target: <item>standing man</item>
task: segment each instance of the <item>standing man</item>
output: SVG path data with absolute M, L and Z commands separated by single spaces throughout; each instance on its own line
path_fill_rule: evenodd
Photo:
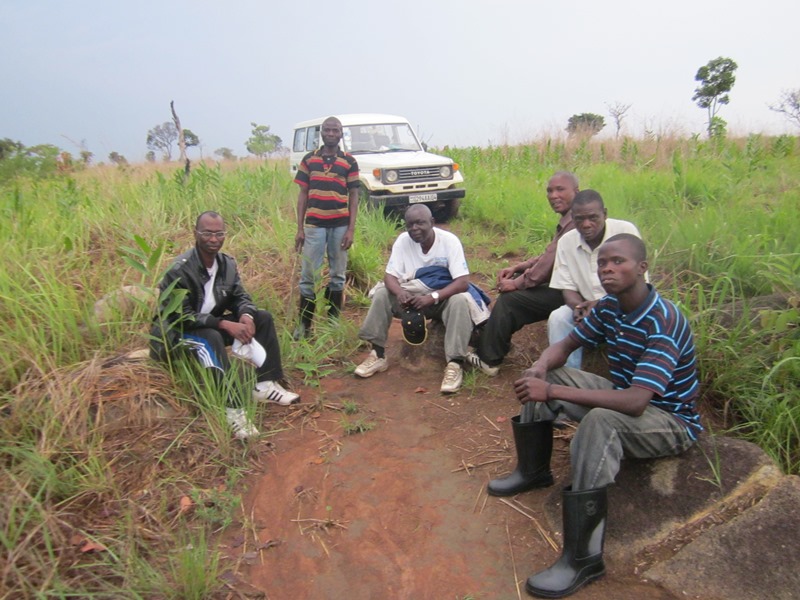
M 575 229 L 564 235 L 558 242 L 553 273 L 550 283 L 551 288 L 561 290 L 563 294 L 563 305 L 552 312 L 548 319 L 548 336 L 550 346 L 567 336 L 574 327 L 606 293 L 600 281 L 597 265 L 598 250 L 602 243 L 614 235 L 626 233 L 641 237 L 637 227 L 628 221 L 607 218 L 607 210 L 600 194 L 594 190 L 588 189 L 580 192 L 574 198 L 571 211 Z M 582 349 L 577 349 L 567 360 L 566 366 L 579 369 L 582 362 Z
M 440 391 L 444 393 L 455 393 L 460 389 L 463 377 L 462 367 L 475 321 L 488 318 L 488 310 L 480 291 L 469 283 L 469 272 L 461 241 L 452 233 L 435 227 L 430 209 L 423 204 L 413 204 L 405 211 L 406 232 L 400 234 L 394 243 L 386 269 L 383 285 L 378 284 L 375 288 L 368 314 L 359 332 L 359 338 L 372 344 L 370 355 L 355 369 L 355 376 L 366 378 L 388 369 L 388 363 L 385 354 L 386 341 L 393 316 L 400 318 L 402 308 L 422 312 L 422 318 L 436 318 L 443 322 L 446 330 L 444 344 L 447 363 Z
M 561 171 L 554 174 L 547 183 L 547 198 L 553 211 L 561 216 L 555 234 L 543 253 L 513 266 L 502 269 L 497 276 L 497 286 L 500 293 L 494 305 L 489 319 L 482 328 L 476 351 L 467 354 L 467 361 L 474 367 L 480 368 L 486 375 L 495 376 L 498 372 L 498 366 L 511 349 L 511 336 L 525 325 L 547 319 L 551 312 L 564 304 L 561 290 L 552 289 L 549 285 L 554 263 L 557 243 L 566 233 L 574 229 L 571 212 L 572 201 L 579 190 L 578 178 L 571 172 Z
M 295 247 L 298 252 L 302 251 L 302 265 L 299 285 L 300 293 L 299 315 L 301 320 L 294 334 L 294 340 L 303 339 L 310 334 L 316 306 L 316 290 L 321 277 L 323 257 L 327 253 L 329 276 L 329 283 L 324 294 L 329 303 L 329 317 L 338 317 L 342 309 L 347 259 L 347 252 L 353 243 L 359 196 L 359 174 L 357 161 L 353 156 L 340 150 L 339 145 L 343 133 L 341 122 L 335 117 L 328 117 L 321 126 L 322 147 L 306 155 L 299 165 L 295 180 L 299 187 L 297 210 L 297 233 L 295 239 Z
M 168 289 L 185 290 L 182 303 L 170 309 L 171 295 L 157 311 L 150 336 L 150 354 L 153 359 L 166 361 L 169 354 L 189 352 L 204 367 L 212 370 L 212 378 L 221 393 L 226 393 L 227 419 L 237 438 L 242 439 L 258 435 L 258 431 L 245 413 L 241 400 L 224 391 L 223 376 L 231 367 L 225 348 L 232 345 L 234 353 L 255 364 L 257 384 L 252 394 L 254 400 L 287 406 L 299 400 L 299 395 L 284 389 L 279 382 L 283 377 L 279 345 L 272 316 L 267 310 L 258 310 L 241 283 L 235 259 L 221 251 L 226 235 L 225 223 L 219 213 L 207 211 L 197 217 L 194 234 L 195 247 L 177 257 L 159 285 L 161 293 Z
M 519 465 L 509 477 L 489 482 L 489 494 L 506 495 L 553 484 L 550 468 L 553 421 L 560 412 L 580 422 L 570 445 L 572 484 L 562 492 L 563 532 L 564 547 L 561 558 L 551 567 L 528 578 L 525 589 L 536 596 L 552 598 L 565 597 L 604 573 L 603 548 L 607 511 L 607 486 L 614 482 L 624 456 L 640 459 L 679 455 L 693 445 L 702 429 L 696 406 L 699 388 L 693 338 L 688 321 L 673 303 L 662 298 L 645 278 L 648 266 L 644 243 L 635 235 L 623 234 L 611 237 L 600 246 L 597 261 L 599 278 L 608 295 L 596 303 L 566 338 L 548 347 L 514 385 L 517 398 L 523 405 L 515 432 Z M 605 343 L 608 349 L 611 380 L 564 366 L 569 354 L 580 346 L 592 348 Z

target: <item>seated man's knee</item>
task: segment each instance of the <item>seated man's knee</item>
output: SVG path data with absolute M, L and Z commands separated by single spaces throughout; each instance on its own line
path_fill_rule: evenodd
M 468 292 L 464 292 L 453 295 L 447 300 L 451 307 L 456 308 L 468 308 L 470 299 L 470 296 Z
M 606 431 L 616 428 L 619 418 L 622 413 L 614 410 L 603 408 L 592 408 L 581 420 L 579 429 L 592 430 L 601 430 Z
M 562 326 L 566 323 L 573 324 L 573 311 L 566 305 L 562 305 L 562 306 L 552 311 L 548 318 L 548 328 Z
M 384 301 L 390 299 L 391 295 L 389 291 L 386 287 L 380 286 L 382 287 L 377 288 L 374 293 L 372 297 L 372 302 L 373 304 L 380 301 Z
M 273 324 L 273 318 L 270 312 L 266 310 L 260 309 L 256 313 L 255 318 L 255 322 L 256 326 L 269 326 Z

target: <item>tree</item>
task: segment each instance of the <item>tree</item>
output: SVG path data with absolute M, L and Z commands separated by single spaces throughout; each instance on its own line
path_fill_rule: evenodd
M 251 122 L 252 129 L 251 136 L 245 143 L 247 151 L 261 158 L 281 148 L 282 144 L 281 138 L 274 134 L 269 133 L 270 127 L 267 125 L 259 125 L 255 122 Z
M 215 150 L 214 154 L 220 157 L 224 160 L 236 160 L 237 157 L 231 149 L 226 147 L 222 147 Z
M 18 141 L 14 141 L 9 138 L 5 138 L 0 141 L 0 161 L 8 158 L 11 156 L 20 152 L 25 148 L 23 144 Z
M 770 110 L 783 114 L 789 121 L 800 127 L 800 88 L 792 90 L 784 90 L 781 95 L 777 103 L 769 106 Z
M 604 117 L 600 115 L 592 113 L 580 113 L 569 118 L 568 125 L 566 129 L 570 136 L 577 135 L 586 135 L 590 137 L 595 135 L 601 131 L 605 125 Z
M 158 125 L 148 131 L 146 143 L 148 148 L 154 151 L 160 151 L 165 160 L 169 161 L 172 157 L 172 146 L 178 137 L 178 133 L 174 124 L 170 122 L 165 122 L 161 125 Z
M 735 72 L 738 66 L 731 58 L 719 57 L 710 61 L 698 70 L 695 76 L 695 80 L 701 83 L 695 90 L 692 100 L 696 102 L 699 107 L 706 109 L 708 113 L 707 130 L 709 137 L 723 133 L 725 122 L 720 118 L 715 119 L 721 106 L 729 103 L 729 94 L 735 82 Z
M 156 156 L 154 151 L 150 150 L 145 154 L 145 158 L 147 162 L 154 163 L 156 159 Z
M 122 155 L 115 151 L 112 151 L 108 156 L 109 160 L 113 163 L 120 166 L 124 166 L 128 165 L 127 159 Z
M 201 142 L 197 135 L 189 129 L 183 129 L 184 140 L 186 148 L 199 146 Z
M 622 122 L 627 112 L 631 108 L 632 104 L 623 104 L 622 102 L 616 101 L 613 105 L 609 104 L 606 104 L 610 115 L 614 121 L 616 130 L 615 133 L 615 137 L 619 137 Z

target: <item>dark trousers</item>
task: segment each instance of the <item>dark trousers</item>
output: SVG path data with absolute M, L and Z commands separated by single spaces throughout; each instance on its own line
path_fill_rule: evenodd
M 501 293 L 492 308 L 491 316 L 482 328 L 478 348 L 478 354 L 483 361 L 492 366 L 500 364 L 510 350 L 512 335 L 525 325 L 546 320 L 551 312 L 564 304 L 563 296 L 561 290 L 552 289 L 545 285 L 532 288 Z
M 266 359 L 263 365 L 256 369 L 257 381 L 275 381 L 283 378 L 279 344 L 272 316 L 267 310 L 260 310 L 256 312 L 255 321 L 256 332 L 254 338 L 266 349 Z M 219 363 L 219 368 L 226 372 L 230 369 L 230 364 L 226 349 L 235 340 L 230 335 L 217 329 L 209 328 L 199 328 L 186 333 L 207 340 Z M 239 321 L 232 315 L 227 315 L 222 318 L 228 321 Z

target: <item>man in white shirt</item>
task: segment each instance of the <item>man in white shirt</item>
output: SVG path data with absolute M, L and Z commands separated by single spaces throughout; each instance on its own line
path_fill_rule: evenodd
M 445 351 L 447 363 L 441 387 L 441 393 L 453 393 L 459 390 L 462 382 L 462 365 L 469 348 L 469 341 L 474 325 L 476 300 L 470 290 L 469 272 L 462 245 L 458 237 L 447 231 L 434 227 L 434 220 L 428 207 L 424 205 L 412 205 L 405 213 L 406 232 L 400 234 L 394 243 L 386 269 L 383 284 L 376 286 L 368 314 L 359 332 L 359 338 L 372 344 L 370 355 L 355 370 L 356 376 L 365 378 L 387 370 L 388 364 L 384 351 L 393 316 L 400 317 L 403 309 L 418 311 L 427 318 L 437 318 L 445 324 Z M 488 310 L 484 310 L 479 319 L 488 318 Z
M 565 304 L 551 313 L 548 319 L 548 332 L 549 344 L 553 345 L 568 335 L 577 323 L 581 321 L 606 293 L 600 282 L 597 271 L 597 261 L 598 249 L 605 240 L 617 234 L 628 233 L 641 238 L 638 228 L 630 222 L 607 218 L 607 211 L 600 193 L 588 188 L 575 195 L 571 210 L 575 229 L 565 234 L 558 242 L 550 287 L 562 290 Z M 565 366 L 581 369 L 582 348 L 571 354 Z

